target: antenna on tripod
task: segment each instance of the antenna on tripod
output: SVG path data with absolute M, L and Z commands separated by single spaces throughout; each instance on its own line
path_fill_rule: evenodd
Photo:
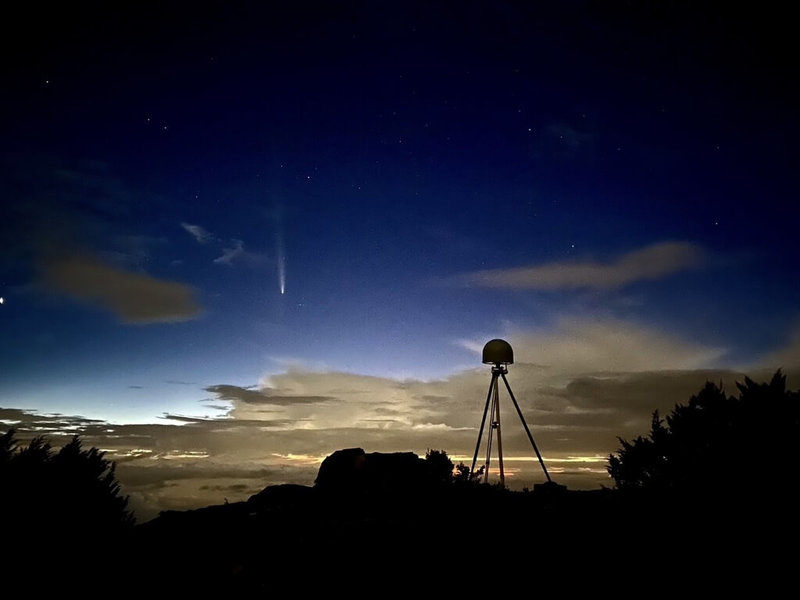
M 490 414 L 490 427 L 487 438 L 486 461 L 484 465 L 484 482 L 488 482 L 490 464 L 493 440 L 496 431 L 500 483 L 504 488 L 505 482 L 500 421 L 499 392 L 498 379 L 502 377 L 503 381 L 548 482 L 552 483 L 542 457 L 530 431 L 506 377 L 508 372 L 507 365 L 514 363 L 512 346 L 503 339 L 493 339 L 486 344 L 483 349 L 483 363 L 492 365 L 492 375 L 478 436 L 470 473 L 474 473 L 487 415 Z

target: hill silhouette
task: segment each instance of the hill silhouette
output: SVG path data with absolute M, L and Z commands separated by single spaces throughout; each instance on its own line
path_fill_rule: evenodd
M 350 585 L 363 591 L 408 585 L 409 580 L 426 582 L 422 589 L 470 592 L 497 581 L 501 574 L 538 574 L 568 582 L 569 589 L 591 590 L 594 583 L 611 581 L 623 586 L 652 585 L 654 576 L 721 589 L 737 589 L 740 584 L 774 585 L 788 573 L 788 557 L 775 540 L 794 540 L 798 531 L 793 488 L 781 485 L 780 475 L 795 473 L 798 396 L 785 390 L 785 378 L 779 371 L 770 383 L 757 384 L 746 378 L 738 398 L 726 396 L 718 386 L 709 383 L 685 405 L 678 404 L 664 425 L 656 413 L 650 436 L 621 442 L 621 450 L 608 458 L 615 488 L 579 492 L 556 486 L 535 486 L 533 491 L 515 492 L 471 480 L 464 465 L 454 467 L 443 451 L 429 451 L 425 460 L 412 453 L 367 453 L 361 448 L 340 449 L 323 460 L 314 486 L 270 486 L 247 501 L 193 511 L 167 512 L 137 528 L 139 543 L 165 551 L 140 567 L 145 573 L 166 559 L 186 582 L 203 572 L 204 590 L 213 582 L 222 589 L 269 590 L 279 578 L 294 574 L 307 589 L 344 590 L 342 574 L 350 573 Z M 758 452 L 746 456 L 747 440 L 757 440 L 765 448 L 785 451 L 766 465 Z M 198 547 L 190 561 L 178 563 L 173 558 Z
M 536 492 L 513 492 L 497 486 L 441 478 L 435 464 L 447 455 L 438 451 L 429 452 L 425 460 L 413 453 L 367 453 L 359 447 L 336 451 L 322 462 L 315 486 L 285 485 L 270 486 L 245 501 L 190 511 L 167 511 L 136 529 L 140 545 L 161 550 L 140 566 L 140 572 L 150 572 L 167 560 L 173 573 L 181 571 L 180 581 L 194 580 L 197 573 L 204 573 L 204 590 L 214 581 L 222 589 L 267 590 L 275 573 L 297 573 L 304 564 L 314 572 L 314 578 L 304 584 L 315 586 L 321 582 L 316 577 L 335 577 L 343 572 L 357 573 L 359 585 L 399 579 L 395 585 L 403 585 L 404 577 L 435 578 L 434 582 L 446 583 L 457 574 L 446 565 L 483 544 L 480 539 L 488 534 L 491 544 L 504 552 L 506 565 L 512 563 L 516 548 L 527 543 L 525 538 L 534 532 L 538 541 L 560 556 L 573 536 L 599 522 L 611 491 L 569 492 L 562 488 L 538 487 Z M 192 560 L 179 564 L 173 558 L 193 548 L 222 549 L 226 551 L 192 553 Z

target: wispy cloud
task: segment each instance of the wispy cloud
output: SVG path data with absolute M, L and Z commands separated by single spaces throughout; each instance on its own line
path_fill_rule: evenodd
M 251 266 L 257 265 L 265 262 L 266 258 L 264 255 L 246 250 L 244 241 L 236 238 L 231 239 L 228 246 L 223 246 L 224 243 L 220 237 L 210 232 L 201 226 L 185 222 L 181 222 L 181 227 L 195 239 L 200 244 L 207 245 L 211 244 L 212 249 L 216 249 L 215 252 L 221 252 L 221 254 L 212 260 L 213 264 L 232 266 L 236 263 L 245 263 Z
M 251 267 L 262 265 L 268 260 L 265 254 L 246 250 L 243 240 L 233 239 L 231 241 L 232 247 L 223 248 L 223 253 L 212 261 L 215 264 L 230 266 L 242 263 Z
M 181 222 L 181 227 L 191 235 L 199 244 L 205 244 L 215 239 L 212 234 L 199 225 L 195 225 L 184 222 Z
M 199 317 L 202 311 L 195 297 L 195 289 L 183 283 L 155 278 L 147 274 L 125 270 L 88 255 L 75 255 L 52 259 L 42 267 L 43 282 L 51 289 L 68 296 L 78 301 L 110 310 L 124 323 L 139 324 L 187 321 Z
M 451 277 L 445 281 L 453 285 L 514 289 L 559 290 L 586 289 L 613 289 L 622 287 L 638 281 L 658 279 L 701 264 L 704 256 L 703 248 L 687 242 L 662 242 L 632 251 L 608 262 L 592 260 L 574 261 L 560 261 L 524 267 L 475 271 Z
M 213 263 L 217 264 L 232 265 L 235 260 L 245 256 L 244 244 L 242 240 L 234 239 L 230 241 L 233 243 L 233 247 L 223 249 L 222 255 L 214 259 Z

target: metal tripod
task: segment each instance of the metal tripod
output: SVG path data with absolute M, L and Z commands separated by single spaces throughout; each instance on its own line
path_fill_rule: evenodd
M 474 473 L 486 419 L 491 407 L 491 416 L 490 429 L 487 435 L 487 442 L 486 461 L 484 465 L 484 483 L 488 482 L 491 454 L 494 433 L 496 429 L 500 482 L 500 485 L 504 487 L 505 483 L 501 433 L 498 385 L 498 380 L 501 376 L 504 383 L 541 466 L 548 482 L 551 480 L 541 455 L 530 431 L 509 384 L 506 377 L 508 371 L 505 365 L 497 363 L 492 366 L 492 376 L 482 418 L 470 473 Z

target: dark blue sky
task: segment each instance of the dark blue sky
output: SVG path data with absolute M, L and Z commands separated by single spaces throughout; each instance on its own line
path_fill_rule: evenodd
M 491 337 L 503 336 L 531 352 L 517 359 L 576 374 L 566 363 L 580 364 L 581 373 L 777 366 L 797 355 L 800 252 L 796 249 L 798 126 L 793 40 L 786 15 L 668 3 L 388 2 L 291 3 L 281 8 L 255 3 L 227 3 L 200 12 L 190 4 L 137 5 L 129 10 L 59 7 L 19 14 L 3 24 L 2 205 L 0 276 L 0 406 L 92 417 L 121 423 L 158 421 L 163 414 L 235 416 L 237 398 L 214 392 L 220 384 L 278 392 L 273 375 L 341 373 L 416 381 L 449 377 L 480 365 L 475 349 Z M 290 394 L 336 395 L 339 389 L 294 382 Z

